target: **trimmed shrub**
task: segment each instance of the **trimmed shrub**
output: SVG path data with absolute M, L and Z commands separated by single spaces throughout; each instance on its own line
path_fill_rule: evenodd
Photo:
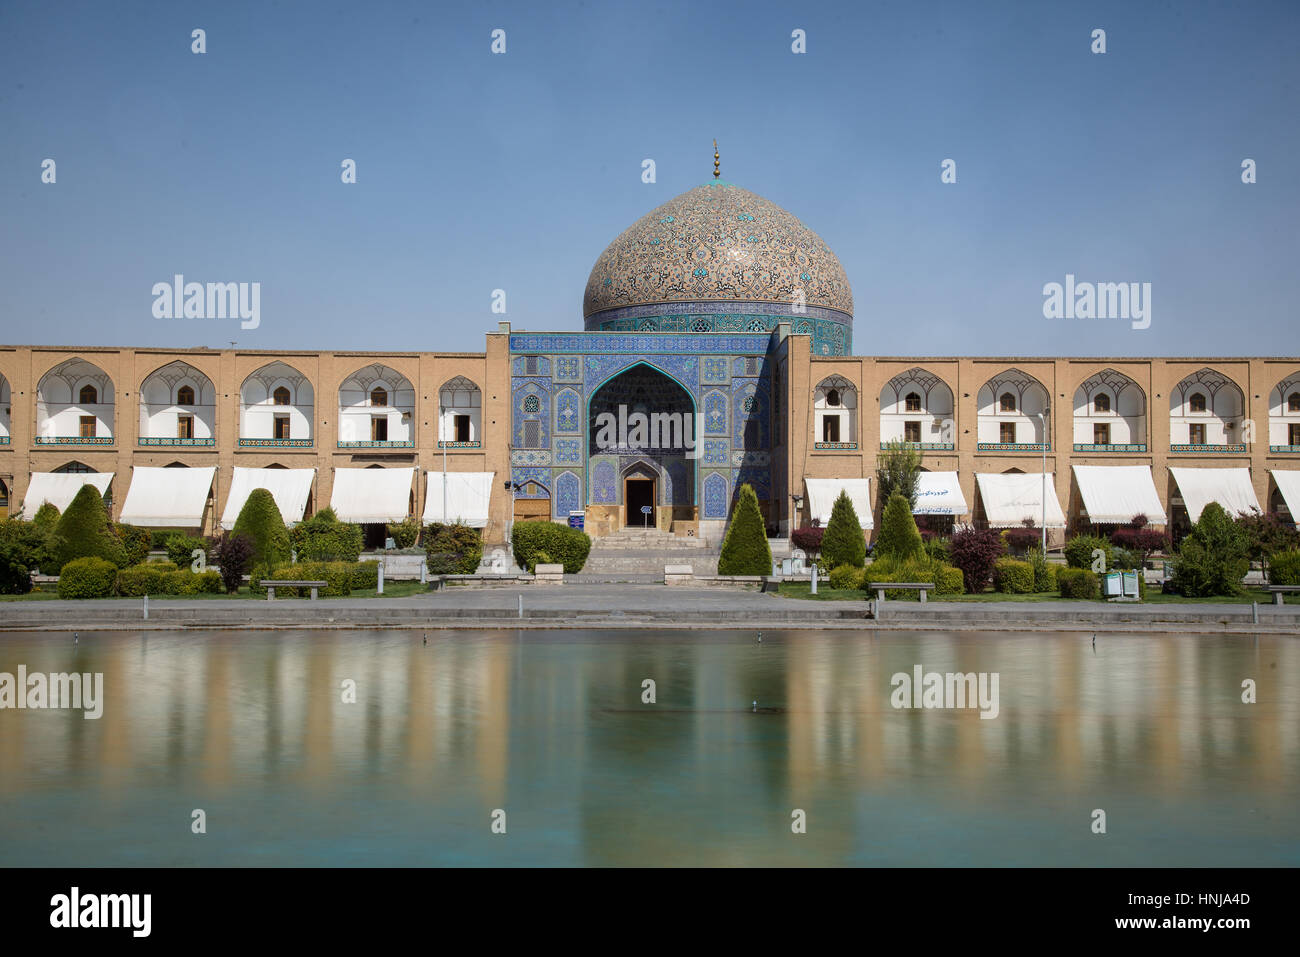
M 171 562 L 165 564 L 169 569 L 163 563 L 141 564 L 122 569 L 117 573 L 114 590 L 118 595 L 126 597 L 140 597 L 146 595 L 157 595 L 166 593 L 166 576 L 175 569 Z
M 263 578 L 270 580 L 323 580 L 327 584 L 318 590 L 318 595 L 326 597 L 346 597 L 351 593 L 354 563 L 344 562 L 307 562 L 281 565 Z M 310 596 L 310 587 L 286 586 L 277 586 L 276 597 Z M 259 590 L 263 593 L 267 590 L 259 586 Z
M 423 537 L 427 566 L 430 573 L 438 575 L 457 574 L 475 574 L 482 560 L 482 538 L 479 530 L 462 524 L 432 523 L 424 529 Z M 515 525 L 512 536 L 516 555 L 525 554 L 519 561 L 521 567 L 527 568 L 526 557 L 543 548 L 549 552 L 553 543 L 558 544 L 560 549 L 580 569 L 590 548 L 590 540 L 585 534 L 551 522 L 523 522 Z M 560 532 L 572 532 L 586 541 L 571 537 L 561 543 Z
M 1210 502 L 1203 510 L 1199 519 L 1182 543 L 1173 564 L 1173 573 L 1165 588 L 1187 597 L 1231 596 L 1243 593 L 1242 579 L 1249 569 L 1248 551 L 1250 544 L 1247 536 L 1217 502 Z
M 31 522 L 38 528 L 51 532 L 55 529 L 61 516 L 59 509 L 50 502 L 42 502 Z
M 751 485 L 744 483 L 740 488 L 723 541 L 718 562 L 718 575 L 771 575 L 772 557 L 757 497 Z
M 378 584 L 378 562 L 372 561 L 359 561 L 350 565 L 350 585 L 351 589 L 377 590 Z
M 271 493 L 265 489 L 254 489 L 250 494 L 237 519 L 233 529 L 233 533 L 247 535 L 253 543 L 252 565 L 274 568 L 287 563 L 289 559 L 289 536 L 278 508 Z
M 873 556 L 892 557 L 905 560 L 923 555 L 924 545 L 912 513 L 912 507 L 907 497 L 901 492 L 895 491 L 890 496 L 882 512 L 881 527 L 876 539 Z
M 322 562 L 340 561 L 353 562 L 358 560 L 364 545 L 364 535 L 360 525 L 340 522 L 332 508 L 326 507 L 305 521 L 299 523 L 288 533 L 289 543 L 299 562 L 317 561 Z
M 1300 585 L 1300 551 L 1275 552 L 1269 564 L 1269 580 L 1271 584 L 1282 585 Z
M 841 490 L 833 505 L 831 516 L 823 538 L 821 558 L 832 569 L 839 565 L 849 565 L 860 568 L 865 564 L 866 544 L 858 516 L 846 492 Z
M 82 557 L 98 557 L 118 567 L 125 566 L 125 551 L 121 542 L 111 529 L 107 508 L 101 495 L 93 485 L 87 484 L 82 486 L 57 524 L 55 533 L 61 540 L 56 562 L 60 569 L 69 562 Z
M 209 543 L 207 539 L 180 534 L 174 534 L 166 540 L 165 546 L 169 561 L 176 564 L 178 568 L 189 568 L 194 560 L 193 553 L 196 549 L 206 555 L 209 548 Z
M 222 535 L 213 548 L 211 555 L 213 563 L 217 565 L 226 591 L 230 594 L 237 593 L 242 583 L 243 574 L 248 574 L 253 562 L 254 544 L 249 536 L 231 531 Z
M 961 572 L 951 566 L 933 561 L 923 555 L 901 560 L 891 557 L 880 558 L 867 565 L 862 573 L 860 588 L 867 589 L 872 582 L 931 582 L 935 585 L 934 594 L 961 594 L 963 589 Z M 919 592 L 911 590 L 885 589 L 886 600 L 919 600 Z
M 165 573 L 164 578 L 165 593 L 171 595 L 186 595 L 198 593 L 200 585 L 198 580 L 201 576 L 192 572 L 188 569 L 180 570 Z
M 832 589 L 841 590 L 859 589 L 863 586 L 862 577 L 862 570 L 850 565 L 840 565 L 833 568 L 829 574 L 827 581 Z
M 416 517 L 411 516 L 399 523 L 391 523 L 387 525 L 388 534 L 392 537 L 397 548 L 402 549 L 409 548 L 415 545 L 421 529 L 419 521 Z
M 224 590 L 224 585 L 220 573 L 213 569 L 206 569 L 201 573 L 191 573 L 198 582 L 197 593 L 210 594 L 221 594 Z
M 137 565 L 147 560 L 152 544 L 153 539 L 151 530 L 130 525 L 117 523 L 113 527 L 114 532 L 122 543 L 126 567 Z
M 952 564 L 963 572 L 965 592 L 978 593 L 983 591 L 991 581 L 996 560 L 1004 554 L 1006 546 L 999 532 L 989 529 L 983 530 L 968 528 L 956 532 L 950 540 L 948 549 Z
M 961 570 L 950 565 L 941 563 L 936 566 L 936 594 L 962 594 L 964 590 L 964 576 Z
M 58 594 L 61 599 L 83 599 L 102 598 L 111 596 L 118 571 L 117 566 L 110 561 L 94 556 L 86 556 L 71 560 L 62 567 L 58 587 Z M 68 514 L 73 514 L 73 507 L 69 506 Z M 93 492 L 93 486 L 84 486 L 83 490 L 90 487 Z
M 1092 569 L 1094 557 L 1093 552 L 1100 549 L 1105 554 L 1105 570 L 1109 571 L 1113 566 L 1113 547 L 1110 541 L 1102 537 L 1090 535 L 1077 535 L 1064 546 L 1063 552 L 1069 567 L 1073 568 Z
M 1096 599 L 1100 597 L 1100 582 L 1098 576 L 1088 569 L 1074 568 L 1065 568 L 1057 570 L 1057 581 L 1059 592 L 1062 598 L 1073 599 Z
M 993 583 L 996 591 L 1007 594 L 1029 594 L 1035 592 L 1035 569 L 1031 563 L 1003 557 L 995 562 L 993 574 Z

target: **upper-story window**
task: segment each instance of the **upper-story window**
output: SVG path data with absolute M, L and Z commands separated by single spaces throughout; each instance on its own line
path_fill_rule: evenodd
M 1005 392 L 1001 394 L 999 402 L 1001 412 L 1012 412 L 1016 411 L 1016 398 L 1011 392 Z
M 193 406 L 195 403 L 195 394 L 192 386 L 184 385 L 177 390 L 177 404 L 184 406 Z
M 373 388 L 370 394 L 370 402 L 372 406 L 385 407 L 388 405 L 388 392 L 383 388 Z
M 836 389 L 830 389 L 826 394 L 826 403 L 828 407 L 839 407 L 841 403 L 839 391 Z
M 288 388 L 280 386 L 273 391 L 273 404 L 278 405 L 291 405 L 291 396 Z
M 1103 393 L 1094 396 L 1094 413 L 1108 413 L 1111 409 L 1110 396 Z
M 918 393 L 912 392 L 905 397 L 905 411 L 910 412 L 919 412 L 921 409 L 921 398 Z
M 79 396 L 79 403 L 85 405 L 92 405 L 98 403 L 98 393 L 95 387 L 91 385 L 85 385 L 80 389 Z
M 1292 392 L 1288 398 L 1288 412 L 1300 412 L 1300 392 Z
M 1188 404 L 1189 410 L 1194 413 L 1203 413 L 1207 410 L 1206 396 L 1202 393 L 1198 392 L 1193 394 L 1189 397 Z

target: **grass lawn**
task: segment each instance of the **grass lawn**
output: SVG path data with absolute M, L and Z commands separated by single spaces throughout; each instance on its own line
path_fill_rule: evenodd
M 875 592 L 831 589 L 824 581 L 819 581 L 818 595 L 811 594 L 811 585 L 800 582 L 782 582 L 777 593 L 782 597 L 820 601 L 852 600 L 861 601 L 875 598 Z M 1161 593 L 1151 588 L 1143 602 L 1149 604 L 1171 604 L 1175 603 L 1198 604 L 1249 604 L 1256 601 L 1262 604 L 1269 604 L 1274 600 L 1272 595 L 1259 589 L 1248 589 L 1245 595 L 1230 597 L 1187 598 L 1181 596 Z M 931 593 L 928 597 L 933 601 L 996 602 L 1040 602 L 1065 600 L 1056 592 L 1029 594 L 1006 594 L 989 591 L 977 594 L 947 595 L 938 596 Z M 1285 596 L 1286 605 L 1300 604 L 1300 596 Z M 915 596 L 909 600 L 919 601 L 919 596 Z
M 380 597 L 375 589 L 354 589 L 349 597 L 356 598 L 400 598 L 423 593 L 428 590 L 428 585 L 415 581 L 385 581 L 385 593 Z M 252 599 L 262 601 L 267 600 L 264 594 L 253 594 L 247 586 L 242 586 L 237 594 L 224 594 L 162 595 L 150 596 L 151 601 L 165 602 L 178 599 L 223 601 Z M 0 595 L 0 601 L 42 601 L 58 599 L 57 586 L 51 584 L 42 586 L 25 595 Z M 115 596 L 113 600 L 140 602 L 140 597 L 124 598 Z M 278 597 L 274 600 L 292 601 L 296 599 Z M 322 596 L 321 600 L 330 600 Z

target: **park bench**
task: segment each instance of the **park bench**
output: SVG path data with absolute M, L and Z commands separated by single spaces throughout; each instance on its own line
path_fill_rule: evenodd
M 318 589 L 326 587 L 328 583 L 324 580 L 261 580 L 260 585 L 267 588 L 267 600 L 274 600 L 275 590 L 279 587 L 310 587 L 310 600 L 318 600 Z
M 883 582 L 871 582 L 868 586 L 869 590 L 875 590 L 877 595 L 877 601 L 885 602 L 885 589 L 892 589 L 918 590 L 920 594 L 920 601 L 924 604 L 927 600 L 927 592 L 934 589 L 934 583 L 905 583 Z
M 1273 595 L 1273 605 L 1284 605 L 1284 595 L 1300 593 L 1300 585 L 1267 585 L 1265 590 Z

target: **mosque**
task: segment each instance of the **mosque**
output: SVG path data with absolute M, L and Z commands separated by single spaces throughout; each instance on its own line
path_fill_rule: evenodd
M 456 519 L 481 527 L 487 544 L 504 543 L 514 521 L 548 519 L 582 527 L 598 538 L 641 527 L 645 534 L 718 542 L 740 485 L 753 486 L 773 537 L 827 516 L 840 489 L 850 493 L 868 537 L 884 504 L 874 497 L 877 454 L 890 442 L 910 443 L 923 456 L 917 520 L 932 527 L 1046 524 L 1058 542 L 1067 527 L 1121 524 L 1142 513 L 1151 523 L 1184 530 L 1208 501 L 1274 513 L 1289 522 L 1300 505 L 1300 358 L 1231 358 L 854 356 L 853 297 L 843 266 L 823 240 L 784 208 L 720 177 L 716 151 L 714 177 L 637 219 L 597 257 L 584 289 L 582 331 L 531 332 L 500 322 L 479 353 L 398 351 L 0 346 L 0 514 L 32 515 L 44 500 L 64 508 L 87 481 L 108 494 L 117 521 L 215 532 L 230 527 L 252 488 L 268 487 L 291 523 L 328 504 L 345 520 L 364 524 L 370 544 L 382 544 L 387 521 Z M 647 416 L 653 427 L 608 439 L 597 421 L 632 421 Z

